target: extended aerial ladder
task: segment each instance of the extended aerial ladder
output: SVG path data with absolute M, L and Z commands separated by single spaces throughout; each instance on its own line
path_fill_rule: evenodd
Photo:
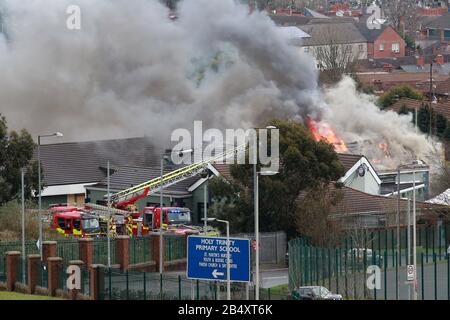
M 124 220 L 131 219 L 132 212 L 126 209 L 128 206 L 133 204 L 138 200 L 145 197 L 150 194 L 157 192 L 163 188 L 167 188 L 173 185 L 198 174 L 199 174 L 207 168 L 209 164 L 216 162 L 223 161 L 241 152 L 245 152 L 247 147 L 246 143 L 242 145 L 228 149 L 224 152 L 219 154 L 172 171 L 163 175 L 132 187 L 116 193 L 110 196 L 110 202 L 111 206 L 107 206 L 90 203 L 85 205 L 91 213 L 104 219 L 108 217 L 108 212 L 114 216 L 122 216 Z M 127 224 L 128 233 L 131 233 L 131 227 Z
M 239 152 L 245 152 L 246 148 L 246 144 L 245 144 L 229 149 L 219 155 L 210 157 L 201 161 L 188 165 L 165 174 L 161 177 L 157 177 L 140 184 L 116 193 L 111 196 L 112 205 L 117 208 L 123 208 L 127 205 L 133 203 L 141 198 L 158 191 L 162 188 L 166 188 L 198 174 L 205 170 L 209 164 L 220 161 L 223 161 Z
M 247 144 L 243 144 L 236 147 L 227 149 L 225 152 L 219 154 L 180 168 L 165 174 L 161 177 L 157 177 L 145 182 L 116 193 L 110 196 L 111 206 L 110 210 L 115 210 L 109 212 L 121 215 L 126 215 L 126 210 L 127 206 L 134 203 L 138 200 L 145 197 L 150 194 L 156 193 L 163 188 L 167 188 L 173 185 L 198 174 L 205 170 L 209 164 L 216 162 L 223 161 L 241 152 L 245 152 L 247 148 Z M 91 208 L 98 212 L 100 211 L 107 212 L 109 207 L 96 204 L 88 203 L 85 205 Z

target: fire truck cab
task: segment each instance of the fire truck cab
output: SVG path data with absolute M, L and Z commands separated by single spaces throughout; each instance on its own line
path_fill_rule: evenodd
M 82 211 L 82 209 L 72 206 L 59 204 L 50 206 L 50 211 L 52 215 L 51 224 L 51 229 L 55 230 L 60 233 L 66 236 L 71 235 L 78 237 L 86 237 L 99 236 L 101 232 L 98 218 Z
M 98 218 L 93 216 L 76 211 L 75 212 L 57 213 L 53 215 L 52 224 L 51 228 L 66 236 L 71 235 L 78 237 L 89 237 L 100 236 L 100 224 Z
M 145 207 L 141 214 L 140 218 L 134 219 L 133 230 L 133 235 L 145 235 L 152 231 L 159 230 L 161 222 L 160 213 L 161 211 L 160 207 Z M 171 230 L 175 229 L 179 230 L 183 229 L 183 226 L 188 226 L 192 225 L 191 214 L 189 208 L 173 207 L 163 207 L 162 227 L 166 230 L 170 229 Z M 140 229 L 140 233 L 139 230 L 139 224 L 141 224 Z

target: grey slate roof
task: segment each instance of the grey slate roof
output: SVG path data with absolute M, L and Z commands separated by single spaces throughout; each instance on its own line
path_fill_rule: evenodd
M 106 166 L 109 159 L 111 166 L 117 165 L 159 166 L 159 151 L 154 148 L 149 138 L 142 138 L 96 141 L 53 144 L 41 145 L 41 162 L 44 176 L 43 177 L 44 181 L 47 186 L 54 185 L 89 183 L 99 182 L 106 177 L 106 170 L 101 168 Z M 37 159 L 37 149 L 33 158 Z
M 367 41 L 371 43 L 375 42 L 382 33 L 386 30 L 387 26 L 383 25 L 382 24 L 380 29 L 371 29 L 367 28 L 366 20 L 355 24 L 360 32 L 365 37 Z
M 335 23 L 331 24 L 310 24 L 300 28 L 312 37 L 303 39 L 303 44 L 306 46 L 313 46 L 324 45 L 329 43 L 329 37 L 332 36 L 334 37 L 335 43 L 343 44 L 352 43 L 363 43 L 367 42 L 364 36 L 360 32 L 357 28 L 354 23 Z
M 309 22 L 310 22 L 312 18 L 308 17 L 300 16 L 291 16 L 273 15 L 269 15 L 269 16 L 273 22 L 274 21 L 276 25 L 283 26 L 298 26 L 305 25 Z
M 310 9 L 306 8 L 305 7 L 304 12 L 305 16 L 317 18 L 328 19 L 330 19 L 331 18 L 320 13 Z
M 418 66 L 416 64 L 412 65 L 402 65 L 400 68 L 406 72 L 413 73 L 420 72 L 425 73 L 429 73 L 430 71 L 430 64 L 427 64 L 422 67 Z M 434 64 L 433 65 L 433 72 L 436 73 L 443 75 L 448 75 L 450 72 L 450 63 L 446 63 L 442 65 Z
M 433 29 L 450 29 L 450 13 L 448 13 L 438 18 L 427 24 L 426 28 Z
M 118 191 L 123 190 L 160 176 L 160 167 L 119 166 L 115 168 L 116 171 L 110 177 L 110 189 Z M 166 194 L 182 196 L 188 196 L 191 194 L 187 189 L 202 177 L 197 176 L 193 176 L 169 187 L 164 190 Z M 107 184 L 107 180 L 106 178 L 97 184 L 90 187 L 101 188 L 106 188 Z M 172 170 L 165 170 L 164 173 L 168 173 Z

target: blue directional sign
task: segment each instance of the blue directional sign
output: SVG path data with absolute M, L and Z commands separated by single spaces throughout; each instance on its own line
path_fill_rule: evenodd
M 187 277 L 191 279 L 198 279 L 223 281 L 227 281 L 227 245 L 226 238 L 217 237 L 189 236 L 188 239 L 187 262 Z M 237 282 L 250 282 L 250 243 L 249 239 L 230 238 L 230 280 Z

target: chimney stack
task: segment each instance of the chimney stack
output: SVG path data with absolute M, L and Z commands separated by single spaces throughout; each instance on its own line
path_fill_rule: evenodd
M 424 66 L 425 64 L 425 57 L 423 56 L 416 56 L 416 64 L 419 66 Z
M 442 54 L 439 54 L 436 56 L 436 60 L 435 60 L 438 65 L 443 65 L 445 63 L 444 56 Z

